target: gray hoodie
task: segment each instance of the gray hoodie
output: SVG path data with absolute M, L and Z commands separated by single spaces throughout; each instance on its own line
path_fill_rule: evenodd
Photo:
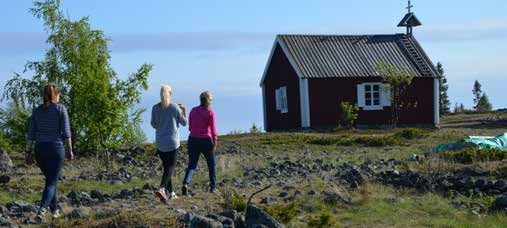
M 172 103 L 166 108 L 162 107 L 161 103 L 155 104 L 152 109 L 151 126 L 156 129 L 156 145 L 158 150 L 162 152 L 168 152 L 176 150 L 180 146 L 179 137 L 179 129 L 180 125 L 185 126 L 187 125 L 187 118 L 183 116 L 182 112 L 178 106 Z

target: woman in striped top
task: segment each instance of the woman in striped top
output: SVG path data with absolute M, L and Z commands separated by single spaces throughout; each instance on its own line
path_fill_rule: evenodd
M 59 209 L 58 211 L 56 188 L 63 164 L 64 158 L 64 142 L 67 146 L 67 158 L 72 161 L 73 155 L 69 119 L 66 107 L 59 103 L 60 93 L 59 88 L 54 84 L 49 84 L 44 88 L 43 95 L 43 104 L 34 110 L 30 118 L 29 130 L 27 136 L 26 163 L 30 165 L 33 163 L 32 152 L 32 147 L 35 141 L 35 158 L 38 165 L 45 177 L 45 186 L 40 207 L 38 211 L 36 219 L 41 221 L 44 220 L 44 215 L 48 208 L 50 209 L 54 218 L 59 217 Z

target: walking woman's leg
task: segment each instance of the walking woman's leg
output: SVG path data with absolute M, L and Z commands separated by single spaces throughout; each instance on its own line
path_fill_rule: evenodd
M 167 159 L 168 164 L 167 168 L 168 176 L 168 182 L 166 186 L 166 190 L 167 188 L 169 193 L 175 192 L 174 191 L 172 179 L 173 174 L 174 175 L 178 153 L 178 149 L 177 149 L 174 151 L 169 153 L 168 160 Z
M 166 187 L 168 184 L 170 176 L 168 170 L 169 162 L 168 164 L 169 157 L 170 152 L 164 152 L 158 151 L 159 156 L 162 162 L 163 168 L 163 174 L 160 185 L 160 188 L 166 188 Z
M 187 186 L 190 182 L 197 166 L 199 158 L 199 146 L 197 141 L 190 139 L 188 141 L 188 145 L 187 145 L 189 157 L 189 161 L 184 180 L 183 184 Z
M 50 206 L 51 211 L 54 212 L 58 209 L 57 195 L 57 191 L 58 181 L 61 175 L 61 171 L 64 163 L 65 155 L 65 150 L 63 146 L 58 145 L 57 144 L 55 149 L 57 153 L 55 155 L 57 156 L 52 159 L 54 161 L 53 166 L 54 164 L 54 178 L 53 176 L 54 184 L 54 194 L 51 201 Z
M 213 145 L 211 143 L 210 149 L 206 150 L 206 151 L 204 154 L 207 162 L 209 174 L 210 186 L 210 190 L 212 190 L 216 188 L 216 159 L 214 151 L 212 149 Z
M 37 164 L 45 178 L 46 184 L 47 182 L 48 176 L 47 172 L 48 160 L 47 158 L 48 154 L 48 147 L 42 144 L 38 143 L 35 146 L 35 157 Z M 47 185 L 46 185 L 43 191 L 42 197 L 40 205 L 40 208 L 45 210 L 49 207 L 49 203 L 45 204 L 45 203 L 47 196 L 47 191 L 46 189 Z

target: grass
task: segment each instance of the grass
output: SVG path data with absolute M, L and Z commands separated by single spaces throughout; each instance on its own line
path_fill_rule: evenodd
M 228 187 L 234 178 L 244 178 L 246 168 L 264 168 L 272 162 L 282 162 L 288 160 L 293 162 L 320 159 L 325 163 L 339 165 L 346 162 L 358 165 L 367 160 L 375 161 L 381 159 L 387 160 L 393 158 L 400 160 L 404 164 L 397 169 L 411 169 L 425 173 L 433 173 L 454 171 L 466 168 L 474 168 L 486 171 L 499 178 L 507 178 L 507 163 L 503 161 L 474 161 L 469 164 L 459 163 L 432 156 L 418 162 L 409 161 L 413 154 L 423 155 L 431 152 L 433 148 L 440 144 L 455 141 L 468 135 L 496 135 L 502 132 L 507 132 L 506 128 L 472 128 L 465 125 L 477 119 L 489 118 L 489 114 L 464 114 L 443 117 L 444 128 L 440 131 L 413 129 L 381 129 L 359 130 L 315 131 L 300 133 L 248 133 L 220 136 L 217 157 L 218 182 L 224 181 Z M 507 216 L 490 212 L 479 217 L 471 213 L 470 209 L 456 208 L 452 205 L 452 201 L 458 201 L 470 204 L 478 203 L 490 207 L 493 197 L 483 196 L 443 196 L 431 193 L 424 193 L 375 184 L 368 184 L 355 191 L 350 191 L 336 183 L 330 183 L 329 178 L 333 173 L 312 174 L 306 178 L 277 179 L 270 182 L 263 179 L 262 185 L 273 184 L 273 187 L 255 197 L 253 202 L 258 205 L 261 198 L 267 196 L 278 200 L 267 208 L 274 216 L 293 227 L 415 227 L 422 226 L 445 227 L 505 227 Z M 158 227 L 162 223 L 170 227 L 177 226 L 175 208 L 193 211 L 192 206 L 198 206 L 197 213 L 204 214 L 223 210 L 225 196 L 205 193 L 203 187 L 208 181 L 207 163 L 201 156 L 199 170 L 195 173 L 191 186 L 196 195 L 190 198 L 183 197 L 172 202 L 169 207 L 154 202 L 151 195 L 140 196 L 136 201 L 118 200 L 109 204 L 95 205 L 92 211 L 105 208 L 115 208 L 121 212 L 115 217 L 96 221 L 96 219 L 75 221 L 67 219 L 59 220 L 55 227 L 79 226 L 84 227 L 101 227 L 122 224 L 132 227 L 140 223 Z M 71 191 L 85 191 L 98 190 L 109 194 L 136 187 L 140 188 L 147 183 L 158 187 L 160 176 L 149 179 L 134 179 L 130 182 L 112 186 L 109 182 L 82 180 L 73 180 L 83 172 L 94 174 L 103 170 L 103 166 L 93 158 L 81 158 L 66 164 L 62 173 L 67 178 L 59 183 L 58 195 L 64 195 Z M 37 167 L 23 169 L 23 176 L 13 175 L 8 187 L 9 191 L 0 190 L 0 205 L 19 199 L 35 202 L 40 199 L 40 192 L 43 186 L 43 179 Z M 244 188 L 237 188 L 231 207 L 243 210 L 245 198 L 258 189 L 248 186 Z M 337 192 L 351 198 L 351 204 L 337 203 L 323 203 L 324 196 L 323 192 Z M 278 194 L 286 184 L 293 186 L 302 193 L 292 200 L 277 198 Z M 147 154 L 135 158 L 144 163 L 159 159 L 153 155 L 154 151 L 152 144 L 145 145 Z M 173 178 L 175 189 L 180 189 L 185 167 L 177 166 L 177 174 Z M 14 164 L 21 164 L 23 157 L 13 153 Z M 187 156 L 184 145 L 179 157 L 185 163 Z M 140 172 L 137 167 L 127 168 L 132 173 Z M 238 151 L 234 153 L 223 153 L 234 147 Z M 121 165 L 114 162 L 113 167 L 116 171 Z M 307 195 L 310 190 L 316 191 L 316 195 Z M 27 193 L 26 189 L 33 189 L 35 193 Z M 74 208 L 66 208 L 65 213 L 69 213 Z M 289 190 L 291 197 L 295 190 Z

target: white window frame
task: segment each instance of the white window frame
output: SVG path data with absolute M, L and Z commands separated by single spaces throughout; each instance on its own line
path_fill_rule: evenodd
M 364 95 L 363 93 L 364 103 L 363 110 L 381 110 L 383 109 L 382 98 L 383 88 L 383 84 L 380 82 L 376 82 L 374 83 L 363 83 L 364 89 Z M 369 105 L 366 104 L 366 96 L 367 92 L 366 88 L 368 85 L 371 89 L 370 94 L 371 104 Z M 375 101 L 374 94 L 376 92 L 378 92 L 378 105 L 374 105 L 374 99 Z M 374 91 L 373 89 L 375 85 L 377 85 L 379 89 L 378 91 Z
M 287 90 L 285 86 L 284 86 L 275 90 L 276 109 L 282 113 L 287 113 L 288 111 L 288 103 L 287 94 Z

